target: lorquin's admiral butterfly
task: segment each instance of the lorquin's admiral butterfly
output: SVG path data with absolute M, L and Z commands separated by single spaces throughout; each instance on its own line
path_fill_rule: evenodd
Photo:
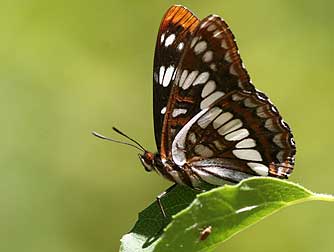
M 136 142 L 144 152 L 139 158 L 147 171 L 154 171 L 176 184 L 183 184 L 195 189 L 201 189 L 206 184 L 218 186 L 228 182 L 238 182 L 251 176 L 268 176 L 282 178 L 288 178 L 293 169 L 296 149 L 292 134 L 288 124 L 284 122 L 278 111 L 265 94 L 255 89 L 243 64 L 233 35 L 225 21 L 217 15 L 210 15 L 201 21 L 183 6 L 174 5 L 166 13 L 162 20 L 158 34 L 155 51 L 153 73 L 153 97 L 155 138 L 158 152 L 154 153 L 147 151 Z M 161 204 L 159 195 L 158 202 L 163 215 L 166 216 Z M 117 130 L 120 134 L 125 135 Z

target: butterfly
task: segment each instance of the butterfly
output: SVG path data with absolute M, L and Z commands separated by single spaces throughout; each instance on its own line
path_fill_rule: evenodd
M 153 106 L 155 139 L 158 151 L 154 153 L 146 150 L 136 142 L 144 152 L 139 157 L 146 171 L 154 171 L 176 184 L 186 185 L 192 188 L 201 190 L 206 185 L 220 186 L 228 182 L 236 183 L 251 176 L 267 176 L 281 178 L 288 178 L 294 168 L 296 148 L 292 133 L 288 125 L 282 118 L 278 110 L 265 94 L 255 88 L 242 62 L 234 36 L 225 21 L 217 15 L 211 15 L 200 21 L 191 11 L 182 6 L 174 5 L 168 9 L 161 22 L 156 42 L 153 71 Z M 160 200 L 166 192 L 157 197 L 162 214 L 166 216 Z

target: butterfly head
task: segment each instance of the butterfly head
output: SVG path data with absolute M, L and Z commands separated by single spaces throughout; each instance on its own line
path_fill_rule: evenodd
M 155 157 L 154 153 L 146 151 L 145 150 L 144 154 L 140 154 L 138 155 L 141 162 L 147 172 L 151 172 L 154 168 L 155 161 Z

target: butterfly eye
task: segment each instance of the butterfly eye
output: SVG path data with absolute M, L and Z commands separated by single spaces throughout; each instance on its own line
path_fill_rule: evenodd
M 154 167 L 153 166 L 153 157 L 150 152 L 145 152 L 143 155 L 139 154 L 138 155 L 141 162 L 147 172 L 151 172 L 152 171 Z

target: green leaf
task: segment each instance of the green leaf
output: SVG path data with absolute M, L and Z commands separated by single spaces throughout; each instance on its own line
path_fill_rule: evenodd
M 334 197 L 330 195 L 318 194 L 312 192 L 294 183 L 272 178 L 264 178 L 254 177 L 243 181 L 236 185 L 227 185 L 196 195 L 195 192 L 188 188 L 179 186 L 168 194 L 163 200 L 164 208 L 169 215 L 173 215 L 172 220 L 163 231 L 163 227 L 171 220 L 164 220 L 161 216 L 158 206 L 155 202 L 139 214 L 139 218 L 133 229 L 121 239 L 121 252 L 130 252 L 139 251 L 152 252 L 203 251 L 211 251 L 221 243 L 248 227 L 284 207 L 303 202 L 315 200 L 328 201 L 334 201 Z M 200 235 L 203 230 L 211 225 L 211 232 L 206 239 L 200 241 Z

